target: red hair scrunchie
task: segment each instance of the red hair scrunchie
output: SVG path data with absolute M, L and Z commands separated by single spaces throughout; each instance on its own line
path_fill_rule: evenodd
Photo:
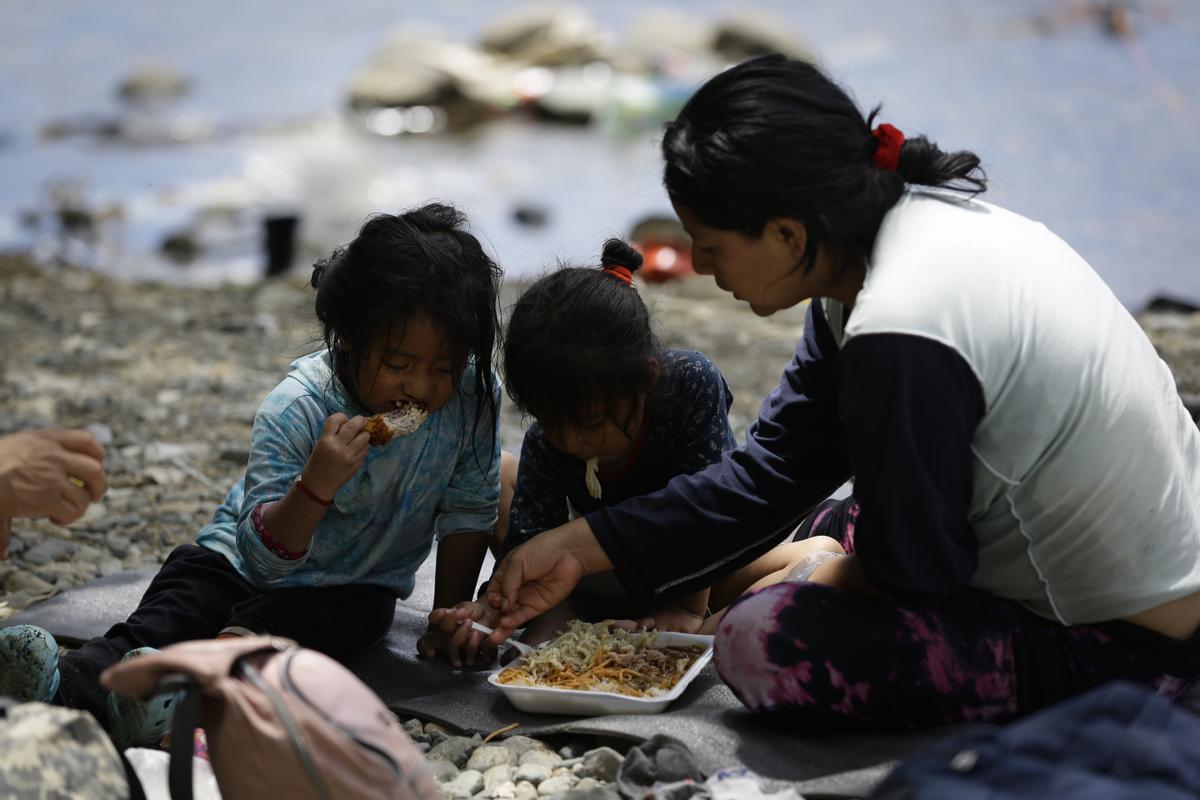
M 896 171 L 899 166 L 901 148 L 905 141 L 905 136 L 900 130 L 889 124 L 884 123 L 876 127 L 872 132 L 878 143 L 872 162 L 880 169 L 890 171 Z
M 602 268 L 603 271 L 624 283 L 626 286 L 633 286 L 633 278 L 632 271 L 627 267 L 619 265 L 610 265 Z

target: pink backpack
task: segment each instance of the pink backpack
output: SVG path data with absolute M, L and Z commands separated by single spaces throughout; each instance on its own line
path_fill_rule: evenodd
M 110 667 L 101 676 L 102 685 L 128 697 L 145 697 L 165 691 L 185 691 L 175 712 L 171 736 L 170 790 L 174 799 L 191 798 L 191 772 L 194 731 L 197 726 L 205 729 L 212 766 L 224 800 L 278 797 L 335 800 L 342 798 L 399 798 L 403 800 L 440 800 L 441 794 L 422 756 L 392 714 L 369 688 L 336 661 L 315 651 L 299 648 L 291 640 L 261 636 L 187 642 Z

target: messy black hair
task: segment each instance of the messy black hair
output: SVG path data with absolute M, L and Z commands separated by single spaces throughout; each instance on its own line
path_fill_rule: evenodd
M 553 432 L 565 425 L 584 425 L 599 403 L 604 416 L 626 429 L 630 419 L 616 419 L 616 407 L 653 387 L 661 347 L 652 330 L 650 314 L 636 289 L 604 268 L 624 267 L 633 273 L 642 265 L 642 256 L 624 241 L 613 238 L 605 242 L 600 268 L 563 267 L 541 278 L 526 289 L 513 308 L 504 342 L 504 365 L 507 393 L 521 411 L 536 418 L 543 428 Z
M 316 290 L 315 310 L 338 377 L 353 403 L 366 410 L 356 379 L 372 340 L 382 329 L 390 337 L 394 328 L 423 313 L 445 330 L 455 346 L 456 373 L 472 359 L 475 365 L 474 394 L 481 400 L 476 403 L 475 429 L 484 424 L 490 426 L 492 439 L 488 455 L 489 466 L 496 435 L 497 408 L 492 363 L 498 328 L 498 286 L 501 272 L 474 236 L 465 230 L 466 217 L 449 205 L 433 203 L 398 214 L 377 214 L 368 219 L 352 242 L 314 265 L 310 283 Z
M 907 184 L 941 187 L 974 195 L 986 190 L 986 177 L 974 152 L 944 152 L 922 135 L 906 139 L 901 149 L 898 170 L 880 169 L 873 161 L 879 142 L 871 133 L 879 106 L 865 118 L 847 93 L 812 64 L 775 54 L 748 60 L 710 79 L 686 102 L 677 119 L 667 125 L 662 143 L 665 188 L 676 207 L 687 207 L 707 226 L 758 238 L 771 218 L 787 216 L 802 223 L 809 233 L 801 268 L 811 270 L 819 245 L 831 244 L 843 259 L 862 258 L 870 253 L 884 215 L 899 200 Z

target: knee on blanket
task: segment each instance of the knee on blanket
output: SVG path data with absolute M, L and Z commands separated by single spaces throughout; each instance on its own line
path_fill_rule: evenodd
M 739 600 L 726 614 L 715 636 L 715 661 L 720 676 L 749 710 L 781 717 L 819 719 L 824 724 L 862 719 L 872 691 L 869 682 L 852 680 L 850 676 L 863 674 L 864 658 L 877 663 L 881 654 L 869 654 L 828 602 L 844 592 L 807 581 L 775 584 Z

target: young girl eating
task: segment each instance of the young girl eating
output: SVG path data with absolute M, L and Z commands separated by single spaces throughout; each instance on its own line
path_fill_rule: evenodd
M 499 385 L 490 366 L 497 329 L 498 269 L 454 209 L 434 203 L 404 214 L 373 216 L 350 244 L 314 268 L 312 278 L 326 349 L 294 361 L 291 371 L 263 402 L 255 416 L 248 467 L 194 543 L 173 550 L 130 619 L 60 659 L 50 634 L 28 626 L 6 629 L 0 636 L 21 644 L 0 677 L 0 693 L 87 709 L 105 724 L 121 747 L 156 743 L 170 723 L 171 697 L 140 703 L 105 694 L 97 681 L 102 670 L 129 654 L 185 640 L 250 633 L 276 634 L 343 659 L 382 639 L 392 620 L 396 600 L 412 593 L 417 570 L 438 540 L 435 604 L 441 607 L 471 598 L 497 513 L 499 458 L 497 423 Z M 373 416 L 399 411 L 404 423 L 389 442 L 372 447 L 370 430 L 382 427 Z M 434 631 L 426 645 L 442 650 L 445 637 Z
M 604 246 L 600 268 L 563 268 L 531 284 L 514 307 L 504 342 L 505 385 L 514 403 L 534 419 L 524 437 L 506 535 L 498 550 L 501 556 L 541 533 L 575 518 L 661 489 L 673 478 L 703 470 L 736 445 L 727 416 L 733 396 L 718 368 L 702 353 L 662 348 L 653 332 L 650 315 L 631 278 L 642 262 L 641 254 L 620 240 L 611 238 Z M 640 614 L 619 582 L 610 574 L 585 580 L 568 600 L 530 621 L 522 638 L 534 644 L 549 639 L 571 619 L 628 619 Z M 709 586 L 655 607 L 638 623 L 662 630 L 699 632 L 711 604 Z M 453 610 L 436 608 L 429 618 L 473 653 L 482 637 L 466 624 L 470 619 L 493 621 L 492 610 L 482 600 Z M 729 582 L 749 581 L 813 550 L 840 549 L 833 540 L 816 538 L 764 556 Z M 712 588 L 712 596 L 732 599 L 738 592 L 722 584 Z
M 748 562 L 790 534 L 795 513 L 810 509 L 853 475 L 853 498 L 819 507 L 803 530 L 841 539 L 847 553 L 737 601 L 723 618 L 715 641 L 718 670 L 748 709 L 807 727 L 917 727 L 950 722 L 1007 720 L 1115 679 L 1131 680 L 1174 698 L 1200 677 L 1200 433 L 1178 396 L 1174 379 L 1136 322 L 1082 258 L 1041 224 L 972 198 L 987 186 L 974 153 L 949 151 L 862 114 L 847 94 L 812 64 L 768 55 L 715 76 L 691 98 L 663 136 L 666 189 L 693 240 L 695 268 L 763 316 L 811 299 L 806 331 L 777 389 L 766 400 L 745 445 L 704 471 L 674 481 L 659 492 L 592 513 L 516 548 L 495 570 L 488 600 L 505 610 L 494 639 L 560 601 L 585 574 L 613 569 L 646 607 L 686 592 Z

